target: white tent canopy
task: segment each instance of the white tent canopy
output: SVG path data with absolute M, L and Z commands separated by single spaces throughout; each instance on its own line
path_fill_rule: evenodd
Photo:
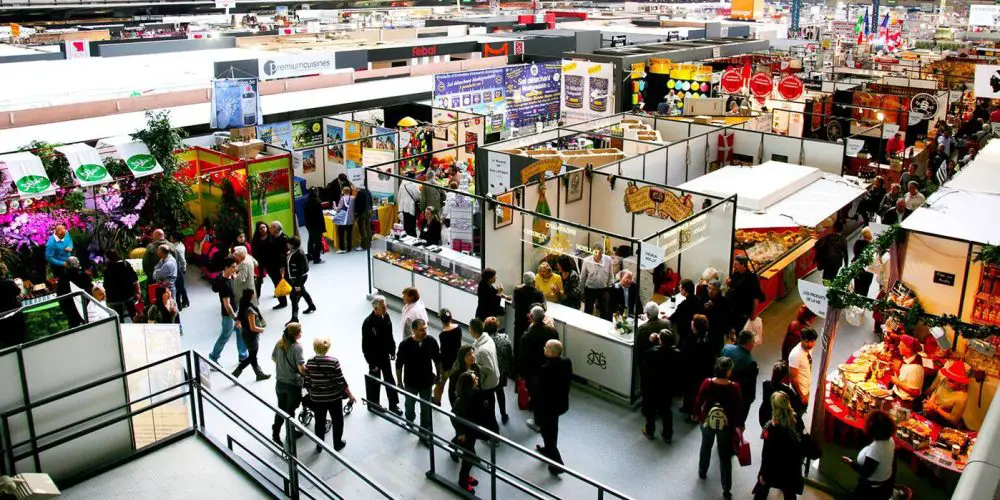
M 985 193 L 1000 194 L 1000 141 L 991 141 L 977 155 L 976 159 L 955 175 L 953 179 L 945 184 L 950 188 Z
M 827 174 L 821 179 L 816 181 L 793 194 L 770 206 L 766 210 L 757 212 L 741 209 L 736 212 L 736 229 L 786 227 L 792 226 L 811 227 L 817 226 L 830 216 L 864 194 L 863 189 L 842 179 L 837 175 Z
M 1000 194 L 977 192 L 955 189 L 947 184 L 929 197 L 925 205 L 919 208 L 903 221 L 901 225 L 903 229 L 942 236 L 971 242 L 996 245 L 1000 243 L 1000 224 L 997 224 L 991 214 L 1000 213 Z

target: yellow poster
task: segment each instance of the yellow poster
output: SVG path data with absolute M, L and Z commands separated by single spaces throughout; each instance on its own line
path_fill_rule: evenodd
M 362 164 L 362 148 L 360 140 L 362 136 L 362 124 L 358 122 L 349 121 L 345 122 L 344 141 L 348 141 L 344 146 L 344 153 L 346 162 L 349 168 L 359 168 Z
M 547 171 L 556 174 L 562 169 L 562 159 L 559 155 L 545 158 L 539 160 L 525 168 L 521 172 L 521 176 L 522 184 L 526 184 L 535 176 Z
M 624 197 L 625 210 L 631 213 L 643 213 L 647 215 L 679 222 L 693 215 L 693 205 L 690 195 L 679 197 L 671 191 L 651 186 L 637 187 L 634 182 L 629 184 Z

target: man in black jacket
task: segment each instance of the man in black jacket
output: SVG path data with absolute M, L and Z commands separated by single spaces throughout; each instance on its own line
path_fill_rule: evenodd
M 892 225 L 901 223 L 912 212 L 906 208 L 905 200 L 903 198 L 899 198 L 896 202 L 895 207 L 887 211 L 881 215 L 881 223 L 887 225 Z
M 694 282 L 689 279 L 683 279 L 680 284 L 680 293 L 682 300 L 676 307 L 674 312 L 669 318 L 674 327 L 675 332 L 678 336 L 678 346 L 685 344 L 689 341 L 692 334 L 692 322 L 694 315 L 703 313 L 703 305 L 700 299 L 696 296 Z
M 619 275 L 619 281 L 611 289 L 611 312 L 622 315 L 626 314 L 634 316 L 638 313 L 640 308 L 639 289 L 639 285 L 634 279 L 632 271 L 624 270 Z
M 361 243 L 361 248 L 366 250 L 370 247 L 373 235 L 371 222 L 374 203 L 371 193 L 367 188 L 359 185 L 355 199 L 355 220 L 357 224 Z
M 729 301 L 732 312 L 730 326 L 738 331 L 742 330 L 746 325 L 748 321 L 756 318 L 759 304 L 765 297 L 761 289 L 759 276 L 749 268 L 749 259 L 744 255 L 738 255 L 734 258 L 733 271 L 727 282 L 728 290 L 726 297 Z
M 642 358 L 644 353 L 651 347 L 652 343 L 650 340 L 651 335 L 657 335 L 664 330 L 673 330 L 673 326 L 670 321 L 659 318 L 659 305 L 652 301 L 645 305 L 644 312 L 647 317 L 647 322 L 639 326 L 634 337 L 634 342 L 633 346 L 634 358 L 637 364 Z
M 310 188 L 308 198 L 304 207 L 304 222 L 309 234 L 309 238 L 307 246 L 308 259 L 317 265 L 323 262 L 321 258 L 322 252 L 322 241 L 326 227 L 325 219 L 319 194 L 319 188 Z
M 530 325 L 529 314 L 532 308 L 536 304 L 546 304 L 546 300 L 543 293 L 535 287 L 535 274 L 529 271 L 524 273 L 522 277 L 522 284 L 516 287 L 513 293 L 512 300 L 514 311 L 514 331 L 512 336 L 513 350 L 515 354 L 519 353 L 520 340 Z
M 373 377 L 380 377 L 390 384 L 395 384 L 391 362 L 395 357 L 397 346 L 394 340 L 391 319 L 387 312 L 385 297 L 377 295 L 372 298 L 372 312 L 364 321 L 362 327 L 362 348 L 364 357 L 369 367 L 369 374 Z M 386 391 L 390 410 L 398 415 L 402 414 L 398 404 L 398 394 L 387 386 Z M 367 391 L 367 399 L 372 403 L 379 405 L 380 397 L 379 385 L 366 384 Z M 369 411 L 382 411 L 382 407 L 369 405 Z
M 516 362 L 518 377 L 523 378 L 526 382 L 531 399 L 534 400 L 539 388 L 539 372 L 546 361 L 545 352 L 546 343 L 551 340 L 558 340 L 558 332 L 553 328 L 545 324 L 545 310 L 540 306 L 536 306 L 531 309 L 530 318 L 532 323 L 522 338 Z M 528 419 L 527 425 L 538 433 L 539 428 L 536 422 L 537 419 Z
M 679 391 L 680 376 L 678 370 L 681 355 L 676 346 L 677 336 L 669 330 L 663 330 L 655 337 L 656 341 L 643 354 L 641 361 L 642 412 L 645 418 L 645 423 L 642 430 L 644 436 L 651 440 L 655 438 L 656 416 L 661 415 L 663 422 L 662 438 L 668 443 L 672 442 L 673 426 L 672 399 Z
M 273 221 L 270 226 L 270 231 L 271 235 L 269 251 L 266 252 L 266 256 L 257 256 L 258 260 L 266 269 L 267 273 L 275 287 L 279 284 L 283 276 L 287 261 L 286 257 L 288 237 L 283 231 L 282 224 L 277 221 Z M 273 308 L 276 309 L 287 307 L 287 297 L 278 297 L 279 303 Z
M 59 278 L 57 284 L 57 294 L 61 296 L 69 294 L 73 292 L 71 284 L 75 285 L 81 289 L 84 293 L 91 294 L 93 287 L 93 283 L 91 279 L 80 267 L 79 261 L 76 257 L 70 256 L 65 263 L 65 271 Z M 60 300 L 60 307 L 68 321 L 70 328 L 76 327 L 84 323 L 83 319 L 74 299 L 66 298 Z
M 546 360 L 538 372 L 538 380 L 537 397 L 533 398 L 535 417 L 543 438 L 543 445 L 537 445 L 536 450 L 544 456 L 559 464 L 563 463 L 560 453 L 557 447 L 559 417 L 568 411 L 569 404 L 568 400 L 572 375 L 572 364 L 570 360 L 561 358 L 562 350 L 562 343 L 558 340 L 550 340 L 545 343 L 544 350 L 544 356 Z M 564 471 L 560 468 L 549 466 L 550 473 L 558 475 Z
M 309 314 L 317 310 L 310 295 L 304 286 L 307 279 L 309 270 L 308 261 L 305 255 L 301 250 L 301 241 L 298 236 L 293 236 L 287 240 L 288 253 L 286 266 L 287 268 L 287 274 L 286 279 L 292 288 L 291 295 L 292 317 L 289 323 L 298 321 L 299 298 L 304 298 L 308 307 L 302 313 Z

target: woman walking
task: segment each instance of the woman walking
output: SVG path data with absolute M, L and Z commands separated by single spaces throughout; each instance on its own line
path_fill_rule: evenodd
M 271 253 L 273 249 L 273 242 L 269 230 L 268 224 L 264 222 L 259 222 L 256 226 L 255 232 L 251 241 L 248 249 L 251 255 L 253 255 L 259 264 L 255 269 L 254 278 L 256 296 L 260 297 L 262 283 L 267 274 L 265 265 L 271 261 Z
M 702 429 L 702 440 L 699 459 L 698 475 L 702 479 L 706 478 L 713 446 L 716 445 L 720 464 L 721 479 L 724 498 L 732 498 L 732 459 L 735 428 L 744 428 L 744 423 L 741 419 L 744 414 L 742 396 L 739 385 L 731 380 L 733 368 L 733 360 L 722 356 L 715 362 L 715 377 L 707 379 L 702 383 L 692 412 L 699 416 Z
M 478 285 L 477 294 L 477 307 L 475 315 L 477 319 L 484 320 L 489 317 L 501 317 L 505 314 L 505 310 L 501 306 L 501 299 L 505 298 L 502 285 L 496 285 L 497 272 L 491 268 L 486 268 L 481 275 L 481 279 Z
M 337 208 L 337 213 L 335 217 L 337 224 L 337 235 L 339 246 L 338 254 L 343 254 L 351 249 L 353 233 L 354 217 L 354 198 L 350 186 L 346 186 L 342 189 L 342 193 Z
M 480 427 L 485 427 L 487 400 L 479 389 L 478 382 L 478 376 L 471 372 L 464 372 L 458 379 L 457 398 L 453 407 L 454 414 L 461 418 Z M 457 434 L 455 440 L 464 450 L 458 479 L 459 485 L 472 495 L 476 495 L 474 487 L 478 484 L 478 480 L 471 476 L 472 465 L 476 457 L 475 448 L 476 440 L 484 438 L 478 429 L 463 423 L 455 422 Z
M 339 451 L 345 447 L 347 443 L 343 439 L 344 418 L 342 400 L 347 398 L 352 405 L 356 400 L 351 392 L 342 371 L 339 361 L 335 358 L 327 355 L 331 344 L 329 339 L 325 338 L 314 339 L 313 347 L 316 355 L 306 363 L 305 384 L 309 392 L 315 414 L 315 433 L 321 442 L 325 437 L 327 413 L 332 421 L 333 441 L 335 451 Z M 318 443 L 315 450 L 319 452 L 323 449 Z
M 248 354 L 240 363 L 232 374 L 235 378 L 239 378 L 244 369 L 248 366 L 252 367 L 258 381 L 268 380 L 272 376 L 263 372 L 258 363 L 259 341 L 260 334 L 265 332 L 261 321 L 262 317 L 258 309 L 254 304 L 255 295 L 253 289 L 244 289 L 241 296 L 237 316 L 237 323 L 244 341 Z
M 761 464 L 757 482 L 753 490 L 754 500 L 766 500 L 772 487 L 781 491 L 785 500 L 793 500 L 805 490 L 802 475 L 802 447 L 797 427 L 797 419 L 791 405 L 789 396 L 782 392 L 774 392 L 769 400 L 772 411 L 771 420 L 764 425 L 762 433 L 763 445 L 761 456 Z
M 295 321 L 286 325 L 281 337 L 273 349 L 271 358 L 276 365 L 276 391 L 278 407 L 293 418 L 302 398 L 303 375 L 305 374 L 305 363 L 302 346 L 299 342 L 302 331 L 301 325 Z M 282 445 L 280 434 L 285 419 L 279 414 L 275 414 L 272 430 L 272 438 L 278 445 Z M 295 430 L 293 434 L 293 438 L 301 437 L 301 432 Z

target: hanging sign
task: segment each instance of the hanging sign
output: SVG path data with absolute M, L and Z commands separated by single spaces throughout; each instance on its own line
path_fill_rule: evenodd
M 828 307 L 827 288 L 821 284 L 814 283 L 803 279 L 799 279 L 798 284 L 798 288 L 801 299 L 810 311 L 820 317 L 824 317 Z
M 48 178 L 41 160 L 31 152 L 19 152 L 0 156 L 0 166 L 7 167 L 7 173 L 13 181 L 19 193 L 22 198 L 36 198 L 55 194 L 56 188 Z
M 933 96 L 926 93 L 920 93 L 911 97 L 910 104 L 910 118 L 916 117 L 922 120 L 927 120 L 931 119 L 937 114 L 938 106 L 938 100 Z
M 559 155 L 541 159 L 526 167 L 521 172 L 521 178 L 522 184 L 526 184 L 534 177 L 545 172 L 551 172 L 552 174 L 556 174 L 560 172 L 562 168 L 562 159 Z
M 259 125 L 262 120 L 258 89 L 258 79 L 217 79 L 212 82 L 212 91 L 211 95 L 212 113 L 210 119 L 210 126 L 215 129 L 228 129 Z
M 795 100 L 802 96 L 804 92 L 804 83 L 800 78 L 794 75 L 786 75 L 779 80 L 777 88 L 779 94 L 786 100 Z
M 56 147 L 55 150 L 64 155 L 69 163 L 70 169 L 74 174 L 79 185 L 85 187 L 109 182 L 113 179 L 103 164 L 103 162 L 95 148 L 82 143 L 77 143 Z
M 768 73 L 755 73 L 750 79 L 749 85 L 751 93 L 758 98 L 764 98 L 769 97 L 773 89 L 773 77 Z
M 65 40 L 65 47 L 66 59 L 71 59 L 90 58 L 90 45 L 88 40 Z
M 157 173 L 162 172 L 162 168 L 151 154 L 149 150 L 145 144 L 141 142 L 128 142 L 115 145 L 117 154 L 126 164 L 135 177 L 142 177 Z
M 640 253 L 640 265 L 641 269 L 652 269 L 654 268 L 664 261 L 664 252 L 662 248 L 653 245 L 644 243 Z
M 744 87 L 744 79 L 738 70 L 734 69 L 727 69 L 722 75 L 720 83 L 722 87 L 726 92 L 733 93 L 741 93 Z
M 624 203 L 626 211 L 630 213 L 643 213 L 647 215 L 664 219 L 670 219 L 676 222 L 682 221 L 693 214 L 693 203 L 689 194 L 679 198 L 672 191 L 650 186 L 637 187 L 634 182 L 630 182 L 624 196 Z

